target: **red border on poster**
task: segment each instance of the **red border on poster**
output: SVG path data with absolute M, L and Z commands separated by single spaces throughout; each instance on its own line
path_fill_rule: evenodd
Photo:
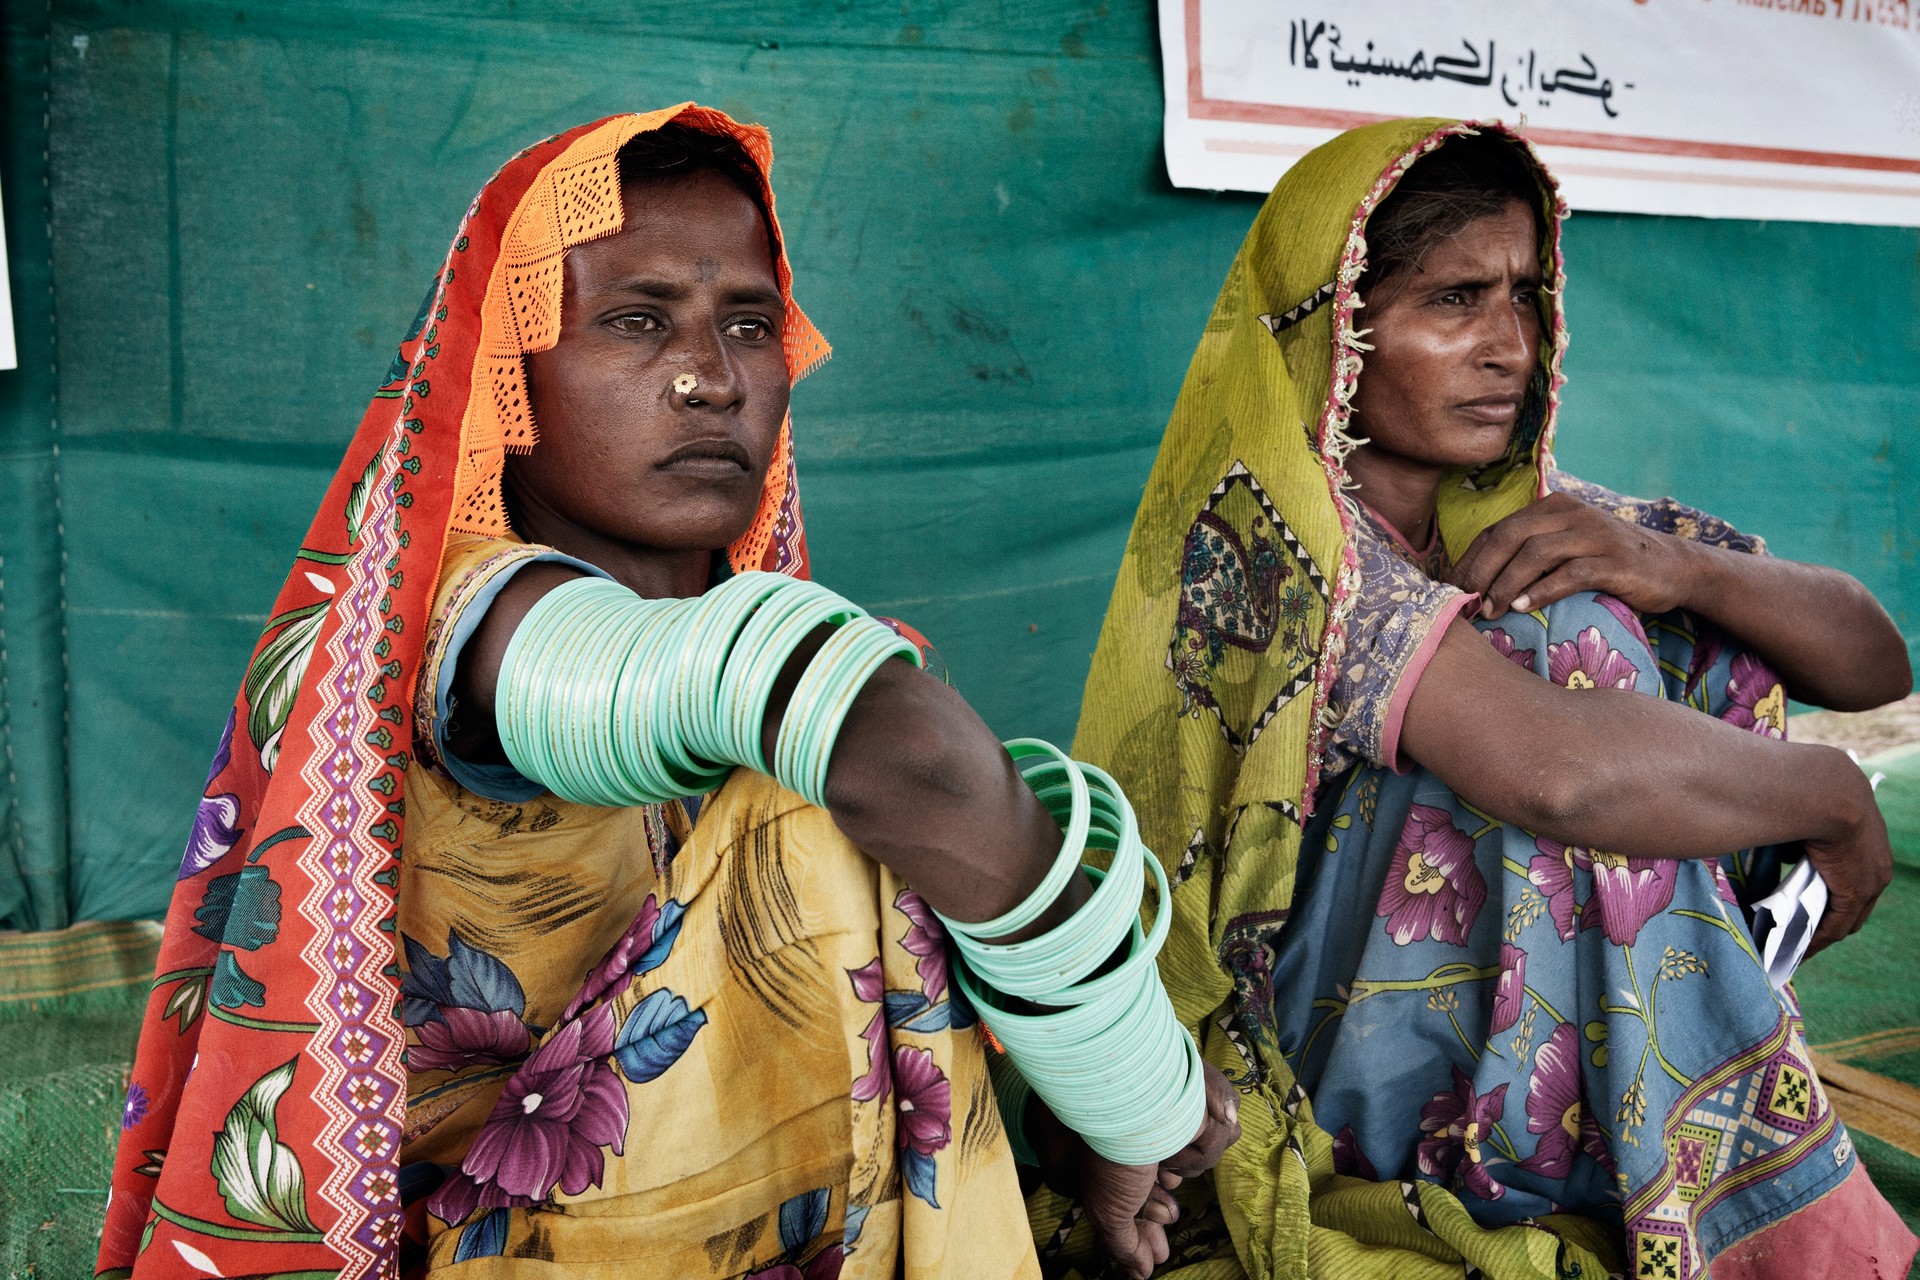
M 1535 144 L 1634 153 L 1920 174 L 1920 159 L 1764 147 L 1539 128 L 1529 124 L 1525 136 Z M 1204 92 L 1200 59 L 1200 0 L 1184 0 L 1188 81 L 1188 114 L 1194 118 L 1251 123 L 1344 130 L 1396 117 L 1383 114 L 1333 109 L 1300 107 L 1208 98 Z

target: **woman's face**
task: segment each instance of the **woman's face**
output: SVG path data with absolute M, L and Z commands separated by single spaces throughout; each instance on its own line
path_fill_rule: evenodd
M 1356 323 L 1373 331 L 1364 339 L 1373 345 L 1354 396 L 1355 431 L 1370 441 L 1368 447 L 1434 466 L 1479 466 L 1498 460 L 1506 450 L 1538 357 L 1542 325 L 1538 301 L 1542 279 L 1533 213 L 1516 199 L 1502 213 L 1480 218 L 1432 248 L 1421 265 L 1377 289 Z
M 755 202 L 718 173 L 705 170 L 682 180 L 627 188 L 622 232 L 574 247 L 566 254 L 561 328 L 556 347 L 527 357 L 529 390 L 539 437 L 531 454 L 508 457 L 507 488 L 516 511 L 547 537 L 555 519 L 629 545 L 675 551 L 722 549 L 744 533 L 752 521 L 788 403 L 791 388 L 781 342 L 783 310 L 765 222 Z

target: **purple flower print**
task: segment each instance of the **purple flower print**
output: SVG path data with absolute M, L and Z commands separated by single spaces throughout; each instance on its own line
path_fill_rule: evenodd
M 857 1000 L 878 1005 L 862 1036 L 868 1043 L 869 1070 L 853 1084 L 851 1096 L 855 1102 L 873 1101 L 886 1095 L 892 1085 L 889 1059 L 885 1048 L 884 985 L 881 962 L 878 957 L 858 970 L 848 970 L 849 976 Z
M 1486 898 L 1486 884 L 1473 859 L 1473 840 L 1453 825 L 1446 810 L 1414 803 L 1402 831 L 1375 914 L 1387 918 L 1386 931 L 1398 946 L 1430 938 L 1465 946 L 1471 926 Z
M 200 800 L 177 878 L 184 880 L 214 865 L 232 849 L 243 832 L 237 824 L 240 812 L 240 804 L 237 796 L 231 793 L 204 797 Z
M 1529 1079 L 1526 1105 L 1528 1131 L 1540 1136 L 1534 1154 L 1521 1162 L 1521 1168 L 1550 1177 L 1565 1178 L 1572 1169 L 1576 1155 L 1582 1151 L 1611 1172 L 1612 1161 L 1594 1118 L 1583 1100 L 1579 1067 L 1579 1037 L 1572 1023 L 1560 1023 L 1536 1051 L 1534 1069 Z
M 150 1110 L 150 1098 L 146 1088 L 136 1081 L 130 1084 L 123 1110 L 122 1123 L 122 1130 L 131 1129 L 143 1121 Z
M 1495 651 L 1529 673 L 1533 673 L 1536 651 L 1532 649 L 1518 650 L 1511 634 L 1500 628 L 1494 628 L 1484 632 Z
M 1667 908 L 1673 899 L 1679 864 L 1676 860 L 1635 858 L 1597 851 L 1592 852 L 1593 894 L 1582 920 L 1582 928 L 1602 927 L 1609 941 L 1622 947 L 1631 945 L 1646 922 Z
M 1486 1166 L 1486 1141 L 1503 1115 L 1507 1084 L 1501 1084 L 1486 1095 L 1475 1095 L 1470 1078 L 1456 1065 L 1452 1067 L 1454 1090 L 1437 1093 L 1422 1109 L 1420 1128 L 1424 1135 L 1417 1147 L 1418 1166 L 1423 1173 L 1461 1184 L 1472 1194 L 1489 1201 L 1503 1197 L 1505 1188 L 1492 1180 Z
M 1500 952 L 1501 971 L 1496 984 L 1490 1027 L 1491 1034 L 1502 1033 L 1515 1024 L 1521 1013 L 1525 997 L 1525 976 L 1527 952 L 1510 944 L 1503 943 Z
M 561 1022 L 568 1021 L 589 1004 L 600 999 L 613 1000 L 626 991 L 635 978 L 657 967 L 665 961 L 679 933 L 685 910 L 683 903 L 669 899 L 662 905 L 653 894 L 648 894 L 634 921 L 595 968 L 562 1014 Z
M 478 1064 L 511 1062 L 525 1056 L 532 1043 L 525 1024 L 511 1010 L 483 1011 L 443 1005 L 439 1018 L 425 1021 L 416 1028 L 418 1043 L 408 1048 L 407 1059 L 408 1070 L 416 1073 L 441 1070 L 456 1071 Z
M 899 1144 L 924 1156 L 931 1156 L 950 1143 L 951 1086 L 927 1049 L 901 1046 L 893 1048 L 893 1076 L 897 1091 Z
M 187 879 L 214 865 L 237 843 L 243 832 L 239 826 L 240 802 L 235 793 L 204 794 L 199 804 L 177 876 L 179 880 Z M 213 784 L 229 763 L 237 712 L 230 710 L 210 767 L 205 790 L 210 792 Z
M 916 969 L 922 980 L 928 1005 L 937 1003 L 946 993 L 948 982 L 948 962 L 946 933 L 942 925 L 923 900 L 911 889 L 903 889 L 896 897 L 894 906 L 911 921 L 911 926 L 901 940 L 903 948 L 917 957 Z
M 1598 627 L 1587 627 L 1574 640 L 1548 645 L 1548 678 L 1557 685 L 1571 689 L 1610 688 L 1629 690 L 1635 685 L 1639 672 L 1635 664 L 1620 652 L 1609 647 Z
M 937 1170 L 935 1154 L 951 1142 L 951 1084 L 935 1063 L 929 1050 L 898 1045 L 892 1052 L 893 1077 L 897 1089 L 895 1108 L 902 1181 L 909 1192 L 936 1209 L 940 1207 L 936 1194 Z
M 1632 634 L 1645 646 L 1650 649 L 1651 645 L 1643 625 L 1637 613 L 1616 597 L 1603 593 L 1596 593 L 1595 601 L 1609 612 Z
M 1699 637 L 1690 660 L 1684 692 L 1689 697 L 1694 694 L 1701 680 L 1711 669 L 1720 655 L 1722 646 L 1718 637 L 1710 634 Z
M 1737 727 L 1777 739 L 1786 737 L 1786 696 L 1779 678 L 1759 659 L 1747 653 L 1739 653 L 1732 660 L 1727 690 L 1730 705 L 1720 718 Z
M 557 1190 L 573 1196 L 599 1184 L 604 1171 L 603 1147 L 621 1156 L 630 1112 L 625 1087 L 607 1060 L 613 1048 L 615 1030 L 612 1006 L 602 1005 L 557 1030 L 510 1078 L 457 1173 L 434 1194 L 428 1208 L 450 1224 L 463 1220 L 476 1207 L 524 1205 L 544 1200 Z
M 823 1251 L 808 1263 L 804 1269 L 792 1263 L 781 1263 L 772 1267 L 748 1273 L 742 1280 L 838 1280 L 844 1264 L 844 1247 L 835 1244 Z
M 1547 900 L 1550 914 L 1560 940 L 1568 941 L 1574 938 L 1576 911 L 1574 871 L 1591 870 L 1592 860 L 1588 850 L 1563 844 L 1543 837 L 1535 839 L 1540 855 L 1530 859 L 1527 878 Z
M 1360 1178 L 1370 1181 L 1379 1181 L 1378 1175 L 1373 1165 L 1361 1150 L 1351 1125 L 1344 1125 L 1333 1138 L 1332 1155 L 1335 1171 L 1343 1175 Z

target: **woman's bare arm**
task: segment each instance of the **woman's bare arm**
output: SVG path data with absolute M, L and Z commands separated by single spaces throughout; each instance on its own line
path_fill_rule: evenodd
M 1028 787 L 988 727 L 954 690 L 903 662 L 887 662 L 875 675 L 847 715 L 828 767 L 827 807 L 838 826 L 858 848 L 901 875 L 939 912 L 961 920 L 989 920 L 1013 908 L 1037 887 L 1061 845 L 1061 830 Z M 539 563 L 521 570 L 500 592 L 462 653 L 454 684 L 458 726 L 449 743 L 462 758 L 480 762 L 505 760 L 494 727 L 495 692 L 508 642 L 528 611 L 547 592 L 580 573 L 561 564 Z M 782 715 L 803 668 L 829 632 L 823 629 L 801 646 L 775 687 L 762 737 L 770 759 Z M 1075 876 L 1056 905 L 1026 932 L 1040 933 L 1070 915 L 1091 890 L 1084 876 Z
M 850 708 L 829 762 L 826 803 L 834 822 L 857 848 L 902 876 L 937 912 L 962 921 L 991 920 L 1018 905 L 1038 887 L 1061 847 L 1062 833 L 989 728 L 955 691 L 903 661 L 888 661 L 874 675 Z M 1143 1277 L 1169 1255 L 1165 1229 L 1177 1212 L 1161 1183 L 1210 1167 L 1240 1132 L 1224 1078 L 1208 1064 L 1209 1109 L 1194 1142 L 1164 1165 L 1124 1166 L 1103 1160 L 1074 1135 L 1056 1155 L 1075 1164 L 1077 1184 L 1102 1246 L 1133 1275 Z M 502 661 L 514 632 L 540 597 L 580 573 L 565 566 L 540 562 L 519 571 L 495 599 L 462 654 L 454 683 L 459 729 L 449 731 L 450 745 L 463 759 L 480 762 L 505 760 L 494 726 L 495 699 Z M 803 669 L 830 632 L 822 627 L 797 650 L 774 688 L 763 732 L 763 749 L 771 759 L 782 716 Z M 1077 874 L 1048 910 L 1009 940 L 1037 935 L 1063 922 L 1088 899 L 1092 882 Z
M 1429 769 L 1467 802 L 1497 818 L 1564 843 L 1645 858 L 1705 858 L 1756 845 L 1802 842 L 1831 889 L 1830 906 L 1815 938 L 1816 949 L 1858 929 L 1891 877 L 1891 850 L 1865 774 L 1843 753 L 1832 748 L 1783 742 L 1739 729 L 1677 704 L 1621 690 L 1569 690 L 1553 685 L 1503 659 L 1468 623 L 1455 621 L 1408 700 L 1399 752 Z
M 1485 616 L 1496 617 L 1510 609 L 1540 609 L 1580 590 L 1606 591 L 1646 614 L 1682 607 L 1716 624 L 1770 664 L 1795 698 L 1843 711 L 1865 710 L 1906 696 L 1913 688 L 1906 642 L 1884 609 L 1861 583 L 1837 569 L 1724 549 L 1643 528 L 1565 494 L 1551 494 L 1484 531 L 1448 577 L 1458 587 L 1483 594 Z

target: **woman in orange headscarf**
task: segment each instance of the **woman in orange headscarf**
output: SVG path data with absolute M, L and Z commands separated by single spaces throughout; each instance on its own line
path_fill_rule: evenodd
M 101 1252 L 101 1275 L 411 1276 L 462 1264 L 470 1275 L 1009 1276 L 1035 1273 L 1032 1245 L 971 1009 L 954 995 L 941 921 L 995 919 L 1034 892 L 1061 842 L 1059 828 L 978 718 L 943 684 L 897 661 L 876 670 L 838 735 L 824 809 L 744 768 L 707 799 L 607 807 L 566 801 L 514 765 L 494 726 L 513 631 L 562 582 L 610 577 L 630 599 L 697 596 L 734 573 L 807 573 L 786 403 L 791 383 L 827 357 L 827 345 L 796 305 L 769 184 L 766 132 L 689 104 L 584 126 L 523 151 L 480 192 L 299 553 L 220 743 L 176 890 L 137 1061 Z M 1108 1165 L 1087 1151 L 1081 1168 L 1102 1237 L 1138 1274 L 1166 1255 L 1155 1166 Z M 1198 1171 L 1235 1132 L 1217 1074 L 1218 1115 L 1166 1169 Z M 1040 924 L 1070 918 L 1089 890 L 1077 874 Z M 791 667 L 766 716 L 768 741 L 793 686 Z

